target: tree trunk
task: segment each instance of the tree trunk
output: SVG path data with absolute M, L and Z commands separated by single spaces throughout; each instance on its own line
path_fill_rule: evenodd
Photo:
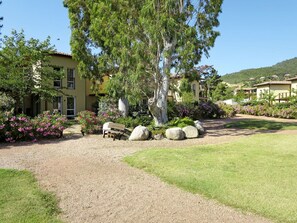
M 118 102 L 118 107 L 119 111 L 121 111 L 124 117 L 127 117 L 129 112 L 129 104 L 127 99 L 125 98 L 120 98 Z
M 164 46 L 163 53 L 160 49 L 160 45 L 158 45 L 158 54 L 157 52 L 158 63 L 156 63 L 157 68 L 155 69 L 160 71 L 160 73 L 156 73 L 154 77 L 155 81 L 154 97 L 149 99 L 148 103 L 149 109 L 153 117 L 156 126 L 161 126 L 168 122 L 167 107 L 167 100 L 169 88 L 169 78 L 171 69 L 172 61 L 172 53 L 175 47 L 176 43 L 176 39 L 170 40 L 163 38 L 163 42 Z M 163 57 L 162 59 L 163 63 L 160 70 L 160 61 L 159 57 Z
M 167 109 L 167 98 L 169 86 L 169 79 L 165 73 L 163 76 L 162 74 L 162 80 L 158 85 L 157 89 L 155 91 L 154 97 L 149 99 L 148 103 L 149 109 L 154 119 L 155 125 L 157 126 L 161 126 L 168 122 Z

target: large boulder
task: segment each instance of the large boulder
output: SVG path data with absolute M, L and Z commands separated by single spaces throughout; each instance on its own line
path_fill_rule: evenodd
M 203 123 L 198 120 L 197 120 L 195 121 L 194 122 L 195 126 L 198 130 L 199 134 L 201 135 L 205 133 L 205 130 L 202 124 Z
M 174 128 L 170 128 L 166 130 L 165 134 L 167 139 L 176 140 L 183 140 L 185 138 L 185 134 L 181 128 L 176 127 Z
M 189 139 L 192 138 L 197 138 L 199 135 L 198 129 L 196 127 L 192 126 L 187 126 L 182 129 L 184 131 L 185 135 L 185 137 Z
M 131 134 L 129 138 L 130 141 L 140 141 L 147 140 L 149 138 L 150 134 L 149 130 L 144 126 L 140 126 L 142 125 L 135 127 Z

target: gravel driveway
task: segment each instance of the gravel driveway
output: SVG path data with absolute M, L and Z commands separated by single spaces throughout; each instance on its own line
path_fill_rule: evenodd
M 206 121 L 205 125 L 208 131 L 207 135 L 202 138 L 182 141 L 171 141 L 167 140 L 138 142 L 122 141 L 113 141 L 109 138 L 103 139 L 101 135 L 95 135 L 82 137 L 75 134 L 68 138 L 59 140 L 44 141 L 37 143 L 0 144 L 0 168 L 7 168 L 28 169 L 35 174 L 42 187 L 55 193 L 59 199 L 59 204 L 62 210 L 60 218 L 66 222 L 97 222 L 147 222 L 223 222 L 269 222 L 267 220 L 249 213 L 244 213 L 211 200 L 206 199 L 199 195 L 195 195 L 181 190 L 171 185 L 166 184 L 156 177 L 148 174 L 139 169 L 133 168 L 122 162 L 122 158 L 137 151 L 148 148 L 171 147 L 184 147 L 205 144 L 222 143 L 255 133 L 251 131 L 239 131 L 232 129 L 226 130 L 221 127 L 227 120 Z

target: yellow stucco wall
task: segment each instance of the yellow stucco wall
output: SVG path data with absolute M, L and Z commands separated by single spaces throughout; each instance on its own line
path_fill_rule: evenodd
M 97 87 L 99 91 L 97 92 L 100 94 L 104 94 L 108 93 L 106 91 L 106 86 L 108 82 L 109 78 L 110 77 L 106 75 L 102 77 L 102 81 L 101 84 L 98 80 L 97 85 Z M 94 95 L 95 93 L 95 91 L 91 90 L 92 82 L 90 80 L 86 80 L 86 95 Z
M 293 80 L 291 84 L 292 92 L 291 91 L 292 96 L 295 95 L 297 95 L 297 80 Z
M 279 98 L 279 94 L 282 94 L 286 96 L 287 97 L 289 97 L 290 93 L 291 86 L 289 85 L 271 85 L 271 91 L 273 91 L 273 93 L 276 97 L 277 99 Z
M 257 89 L 257 99 L 261 99 L 262 97 L 262 93 L 263 95 L 266 91 L 268 94 L 269 90 L 269 86 L 267 85 L 265 86 L 258 86 Z
M 85 79 L 80 78 L 77 67 L 77 62 L 76 62 L 70 57 L 66 56 L 54 55 L 51 59 L 51 64 L 54 66 L 63 68 L 64 73 L 64 77 L 62 80 L 62 85 L 63 91 L 66 95 L 60 94 L 62 98 L 62 113 L 63 115 L 67 115 L 67 97 L 74 97 L 75 99 L 75 115 L 79 112 L 85 110 L 86 104 L 86 98 L 85 94 L 86 90 L 86 83 Z M 75 79 L 75 88 L 73 89 L 67 89 L 67 68 L 74 69 Z M 52 111 L 53 110 L 53 106 L 52 101 L 45 101 L 41 103 L 41 112 L 48 110 Z
M 193 92 L 194 97 L 194 101 L 199 101 L 199 92 L 201 91 L 201 87 L 198 81 L 195 80 L 190 83 L 192 92 Z M 168 95 L 169 100 L 174 100 L 178 102 L 182 102 L 182 98 L 179 93 L 180 92 L 175 92 L 171 90 L 169 90 Z M 180 85 L 180 79 L 174 79 L 170 81 L 173 81 L 174 86 L 178 89 Z
M 266 93 L 272 92 L 275 97 L 276 95 L 276 99 L 280 98 L 279 97 L 279 94 L 283 94 L 289 96 L 291 87 L 288 83 L 288 85 L 282 85 L 275 84 L 268 86 L 270 85 L 258 86 L 257 89 L 257 99 L 261 99 L 261 94 L 268 92 Z

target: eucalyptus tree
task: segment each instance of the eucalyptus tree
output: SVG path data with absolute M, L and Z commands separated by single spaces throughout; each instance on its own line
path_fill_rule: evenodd
M 72 33 L 71 40 L 72 55 L 79 63 L 79 69 L 84 76 L 93 79 L 100 79 L 102 74 L 107 73 L 114 75 L 111 81 L 115 80 L 118 84 L 113 85 L 121 92 L 122 96 L 133 98 L 144 97 L 148 98 L 149 109 L 154 118 L 156 125 L 162 125 L 168 121 L 167 112 L 167 96 L 169 88 L 171 72 L 180 73 L 191 72 L 201 59 L 204 53 L 207 57 L 209 49 L 214 46 L 215 40 L 220 33 L 214 29 L 219 25 L 218 17 L 221 11 L 222 0 L 135 0 L 131 1 L 125 0 L 64 0 L 64 4 L 68 9 Z
M 3 26 L 2 22 L 0 25 L 0 35 L 1 33 L 1 29 Z M 3 16 L 0 16 L 0 22 L 4 21 L 3 20 Z M 0 0 L 0 6 L 2 3 L 2 1 Z

